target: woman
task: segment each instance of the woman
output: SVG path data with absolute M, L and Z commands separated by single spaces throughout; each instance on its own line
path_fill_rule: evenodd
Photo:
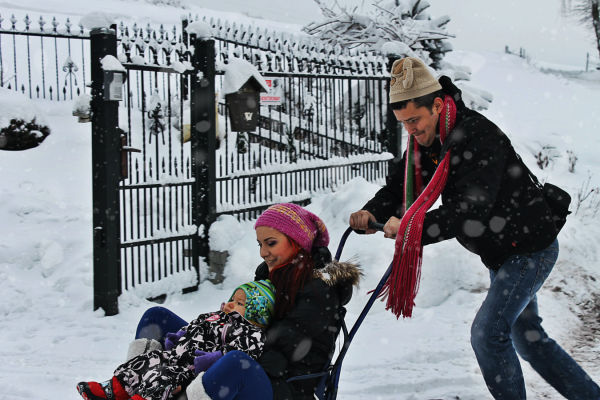
M 330 243 L 328 232 L 321 218 L 296 204 L 284 203 L 269 207 L 257 220 L 255 228 L 261 256 L 265 261 L 257 268 L 255 280 L 270 279 L 275 288 L 275 314 L 272 324 L 267 332 L 267 338 L 262 355 L 257 362 L 243 353 L 234 351 L 227 353 L 202 375 L 196 378 L 187 389 L 188 400 L 213 399 L 254 399 L 258 390 L 272 394 L 274 399 L 312 399 L 318 378 L 286 382 L 292 377 L 323 371 L 334 350 L 335 340 L 340 329 L 341 307 L 349 301 L 352 293 L 352 286 L 357 284 L 361 273 L 357 265 L 346 263 L 331 262 L 331 256 L 326 246 Z M 137 338 L 163 340 L 168 330 L 175 331 L 186 322 L 164 308 L 154 308 L 147 311 L 138 327 Z

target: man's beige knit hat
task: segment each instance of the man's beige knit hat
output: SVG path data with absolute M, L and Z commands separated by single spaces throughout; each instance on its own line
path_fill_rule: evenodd
M 393 64 L 391 73 L 390 96 L 390 103 L 394 103 L 417 98 L 437 91 L 443 89 L 436 78 L 432 74 L 424 63 L 420 59 L 412 57 L 395 60 Z

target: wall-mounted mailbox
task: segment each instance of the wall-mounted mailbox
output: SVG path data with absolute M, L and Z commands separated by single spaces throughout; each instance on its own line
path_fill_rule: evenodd
M 123 100 L 123 84 L 125 83 L 126 77 L 125 72 L 117 71 L 106 71 L 105 69 L 104 74 L 103 85 L 104 101 L 119 101 Z
M 237 92 L 231 93 L 225 95 L 226 102 L 229 109 L 229 114 L 231 125 L 231 131 L 238 132 L 250 132 L 256 130 L 258 123 L 258 116 L 260 109 L 260 92 L 266 92 L 262 85 L 252 76 Z

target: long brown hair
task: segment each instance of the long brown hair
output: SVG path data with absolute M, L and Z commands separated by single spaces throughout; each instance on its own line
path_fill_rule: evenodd
M 300 248 L 296 256 L 290 262 L 274 268 L 269 274 L 269 278 L 275 287 L 275 308 L 274 315 L 276 319 L 281 319 L 291 310 L 295 303 L 295 299 L 298 291 L 302 289 L 313 273 L 314 263 L 310 254 L 305 250 Z M 290 239 L 293 244 L 295 243 Z

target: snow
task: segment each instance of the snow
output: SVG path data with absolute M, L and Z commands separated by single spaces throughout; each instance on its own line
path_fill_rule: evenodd
M 80 114 L 85 114 L 89 115 L 91 108 L 90 104 L 92 99 L 90 94 L 83 93 L 75 99 L 73 103 L 73 115 Z
M 381 52 L 386 55 L 391 55 L 399 57 L 414 56 L 412 49 L 404 43 L 396 41 L 390 41 L 383 44 L 381 48 Z
M 85 15 L 80 19 L 79 23 L 85 28 L 89 30 L 96 28 L 110 28 L 111 25 L 115 24 L 119 21 L 119 17 L 117 14 L 104 12 L 92 12 Z
M 35 118 L 38 123 L 45 124 L 44 115 L 39 108 L 38 103 L 31 100 L 23 94 L 0 87 L 0 108 L 3 112 L 0 112 L 0 128 L 4 127 L 9 125 L 11 119 L 22 119 L 25 121 L 29 121 Z
M 117 58 L 111 55 L 105 55 L 101 60 L 101 65 L 103 70 L 107 71 L 111 71 L 122 72 L 126 73 L 127 71 L 120 62 Z
M 186 30 L 190 35 L 194 34 L 199 39 L 208 39 L 212 37 L 212 28 L 208 24 L 201 21 L 195 21 L 190 23 L 186 29 Z
M 50 127 L 51 133 L 39 147 L 22 152 L 0 152 L 0 280 L 3 284 L 0 293 L 0 383 L 2 400 L 80 399 L 74 388 L 79 380 L 106 379 L 123 360 L 141 314 L 153 304 L 143 298 L 158 289 L 144 286 L 121 295 L 118 316 L 105 317 L 102 310 L 93 311 L 92 251 L 91 139 L 90 124 L 80 124 L 71 114 L 75 103 L 31 100 L 16 92 L 0 88 L 0 124 L 5 127 L 9 118 L 35 118 Z M 412 319 L 398 320 L 377 301 L 356 336 L 345 359 L 340 384 L 339 399 L 446 399 L 476 400 L 490 399 L 469 344 L 470 324 L 485 295 L 488 282 L 487 272 L 478 259 L 452 240 L 425 247 L 421 286 Z M 589 178 L 589 189 L 600 186 L 600 167 L 597 161 L 600 124 L 600 75 L 547 64 L 534 58 L 531 62 L 504 53 L 496 45 L 484 50 L 464 51 L 457 45 L 447 60 L 470 68 L 472 83 L 494 95 L 494 100 L 483 113 L 505 130 L 527 164 L 542 181 L 549 181 L 566 189 L 574 199 L 571 207 L 574 211 L 578 195 Z M 586 330 L 598 322 L 588 305 L 600 293 L 597 209 L 592 195 L 571 215 L 559 237 L 561 250 L 556 267 L 539 294 L 540 311 L 546 330 L 581 363 L 595 381 L 600 382 L 600 342 Z M 192 281 L 187 273 L 159 284 L 168 295 L 164 305 L 188 320 L 207 310 L 215 310 L 237 285 L 252 278 L 255 266 L 260 262 L 252 221 L 240 222 L 224 215 L 210 229 L 211 247 L 229 252 L 223 284 L 214 285 L 204 279 L 197 292 L 182 295 L 178 289 Z M 392 258 L 394 243 L 378 234 L 367 236 L 350 235 L 341 260 L 356 259 L 366 274 L 348 307 L 347 324 L 352 325 Z M 307 208 L 321 217 L 330 230 L 332 253 L 346 228 L 349 214 L 362 206 L 380 187 L 358 178 L 332 192 L 316 195 Z M 142 3 L 107 0 L 93 3 L 99 8 L 146 18 L 162 14 L 167 22 L 177 21 L 182 10 Z M 252 16 L 282 15 L 278 22 L 264 20 L 265 25 L 284 27 L 295 7 L 265 1 L 247 15 L 233 14 L 242 1 L 222 5 L 221 13 L 243 22 Z M 48 12 L 65 9 L 63 1 L 22 0 L 17 7 L 4 2 L 1 15 L 28 10 Z M 561 398 L 523 362 L 529 398 Z M 536 154 L 546 145 L 554 146 L 559 156 L 543 171 L 536 166 Z M 92 2 L 72 2 L 71 16 L 87 14 Z M 574 173 L 569 172 L 568 149 L 578 157 Z M 195 4 L 213 8 L 220 5 L 199 1 Z M 206 9 L 206 15 L 219 15 L 219 11 Z M 579 314 L 592 318 L 584 323 Z
M 255 79 L 257 83 L 261 86 L 261 92 L 268 92 L 270 89 L 265 80 L 256 67 L 244 59 L 236 57 L 231 57 L 228 61 L 228 63 L 223 66 L 225 74 L 222 92 L 224 95 L 236 92 L 251 78 Z

